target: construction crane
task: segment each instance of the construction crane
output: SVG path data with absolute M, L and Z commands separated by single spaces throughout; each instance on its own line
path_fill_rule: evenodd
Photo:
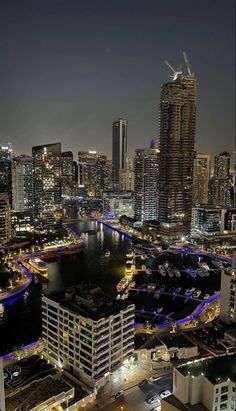
M 182 66 L 179 70 L 179 71 L 174 69 L 170 64 L 169 62 L 165 60 L 165 64 L 170 68 L 173 73 L 173 75 L 168 76 L 171 78 L 172 78 L 173 81 L 177 79 L 180 74 L 181 76 L 182 72 Z
M 185 63 L 186 63 L 188 75 L 192 76 L 190 75 L 192 75 L 189 62 L 185 51 L 183 51 L 183 55 Z

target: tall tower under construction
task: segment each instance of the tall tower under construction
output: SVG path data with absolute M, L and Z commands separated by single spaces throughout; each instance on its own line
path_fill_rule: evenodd
M 196 116 L 196 79 L 188 67 L 188 74 L 184 75 L 182 71 L 178 72 L 174 71 L 173 80 L 164 84 L 161 89 L 160 114 L 160 157 L 159 180 L 159 210 L 160 232 L 161 236 L 164 240 L 171 241 L 180 238 L 189 234 L 191 227 L 191 216 L 193 184 L 193 172 Z

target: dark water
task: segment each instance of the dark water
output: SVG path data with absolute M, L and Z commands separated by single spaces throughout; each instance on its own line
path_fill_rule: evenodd
M 85 250 L 80 254 L 72 256 L 63 256 L 57 261 L 49 262 L 49 290 L 58 289 L 71 285 L 90 282 L 98 285 L 107 293 L 111 295 L 115 295 L 115 287 L 119 280 L 124 274 L 124 267 L 126 251 L 130 247 L 130 242 L 125 237 L 102 225 L 93 221 L 81 221 L 76 224 L 72 224 L 71 227 L 80 233 L 85 241 Z M 33 284 L 24 295 L 20 296 L 9 302 L 0 305 L 0 355 L 10 352 L 15 348 L 29 343 L 37 339 L 41 333 L 41 284 Z M 111 256 L 107 257 L 103 256 L 107 248 L 111 251 Z

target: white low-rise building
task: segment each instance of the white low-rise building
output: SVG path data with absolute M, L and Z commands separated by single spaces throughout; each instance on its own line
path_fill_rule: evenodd
M 235 411 L 236 397 L 236 375 L 235 370 L 236 358 L 236 354 L 231 354 L 197 360 L 178 366 L 174 369 L 173 380 L 173 395 L 163 400 L 161 410 L 164 411 L 185 410 L 226 411 Z
M 126 359 L 130 357 L 134 349 L 134 304 L 128 304 L 123 301 L 114 300 L 104 294 L 100 288 L 83 285 L 81 286 L 71 287 L 62 292 L 42 297 L 42 307 L 43 337 L 47 343 L 46 353 L 48 357 L 58 365 L 91 387 L 99 387 L 103 385 L 112 371 L 120 367 Z

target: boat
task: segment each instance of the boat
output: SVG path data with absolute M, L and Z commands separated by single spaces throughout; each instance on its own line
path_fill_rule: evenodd
M 215 267 L 219 269 L 223 269 L 224 267 L 222 261 L 212 259 L 211 262 L 211 264 Z
M 181 274 L 179 270 L 175 268 L 173 270 L 174 275 L 179 278 L 180 276 L 181 278 Z
M 209 269 L 209 267 L 207 263 L 205 262 L 199 262 L 198 264 L 200 268 L 201 268 L 206 271 L 210 270 Z
M 168 275 L 170 276 L 168 277 L 174 277 L 174 273 L 172 268 L 166 266 L 166 270 Z
M 132 263 L 130 261 L 126 261 L 125 272 L 127 274 L 131 274 L 132 270 Z
M 201 294 L 201 290 L 198 290 L 194 292 L 192 296 L 194 298 L 198 298 Z
M 39 258 L 38 257 L 34 257 L 29 259 L 29 264 L 39 272 L 42 274 L 46 275 L 48 270 L 48 264 L 44 261 L 43 261 Z
M 78 254 L 79 253 L 83 250 L 84 244 L 83 242 L 75 244 L 74 244 L 64 248 L 64 250 L 62 247 L 61 252 L 64 253 L 66 255 Z M 59 248 L 58 251 L 59 252 L 60 252 Z
M 162 276 L 166 276 L 166 272 L 164 266 L 163 265 L 159 265 L 158 267 L 159 271 Z
M 116 288 L 118 293 L 122 292 L 127 288 L 130 283 L 130 280 L 125 277 L 123 277 L 117 285 Z
M 129 259 L 133 259 L 134 255 L 134 253 L 132 249 L 129 249 L 126 254 L 126 258 Z
M 111 253 L 109 249 L 107 249 L 105 253 L 105 257 L 110 257 Z

